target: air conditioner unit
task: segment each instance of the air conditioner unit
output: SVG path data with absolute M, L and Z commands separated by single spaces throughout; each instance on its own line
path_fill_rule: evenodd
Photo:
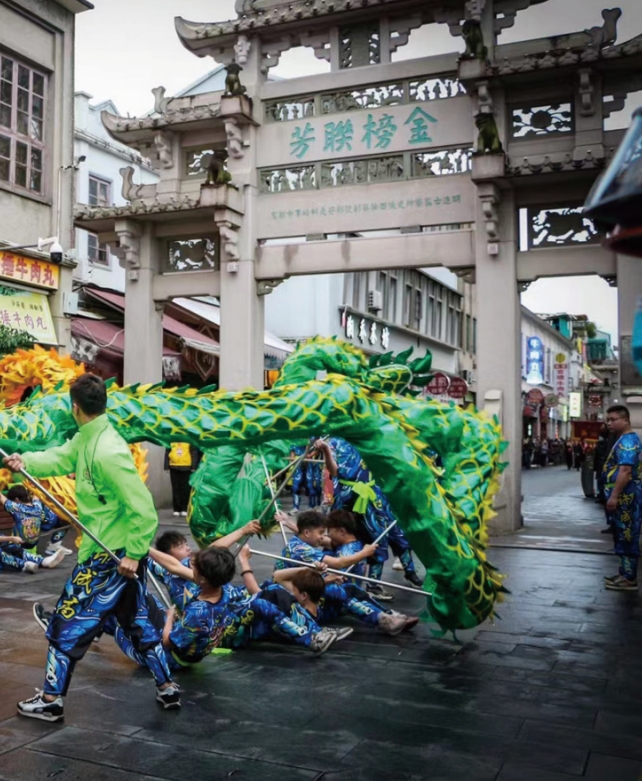
M 369 311 L 381 311 L 383 307 L 383 293 L 378 290 L 369 290 L 368 293 L 368 299 L 367 297 Z

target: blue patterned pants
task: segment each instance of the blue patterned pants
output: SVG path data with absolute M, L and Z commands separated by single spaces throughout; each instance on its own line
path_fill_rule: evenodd
M 621 494 L 618 500 L 618 505 L 616 511 L 612 513 L 607 513 L 607 522 L 610 526 L 614 536 L 614 551 L 621 559 L 619 574 L 630 580 L 636 580 L 637 576 L 640 553 L 640 536 L 642 516 L 642 510 L 639 499 L 635 492 Z
M 23 571 L 24 565 L 28 562 L 32 562 L 40 566 L 44 558 L 26 550 L 20 545 L 9 543 L 0 546 L 0 570 L 7 569 Z
M 64 696 L 67 692 L 75 665 L 85 654 L 95 637 L 103 632 L 110 619 L 114 618 L 134 647 L 143 657 L 157 684 L 161 685 L 170 681 L 171 677 L 161 642 L 161 631 L 150 621 L 145 580 L 146 571 L 145 560 L 141 561 L 138 570 L 138 580 L 132 580 L 118 574 L 115 562 L 104 553 L 100 553 L 77 565 L 66 583 L 51 620 L 46 635 L 50 643 L 47 661 L 44 691 L 48 694 Z M 125 551 L 114 551 L 120 559 Z
M 370 598 L 365 591 L 354 585 L 350 584 L 337 585 L 333 583 L 325 585 L 325 592 L 318 606 L 318 620 L 321 625 L 345 615 L 349 615 L 367 624 L 377 626 L 381 613 L 386 612 L 378 603 Z

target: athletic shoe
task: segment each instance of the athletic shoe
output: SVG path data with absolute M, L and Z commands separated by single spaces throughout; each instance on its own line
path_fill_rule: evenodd
M 605 576 L 604 579 L 605 582 L 613 582 L 619 579 L 621 577 L 618 573 L 618 575 L 610 576 Z
M 392 565 L 392 569 L 395 571 L 403 571 L 403 565 L 400 560 L 399 557 L 395 557 Z
M 39 569 L 39 565 L 35 562 L 27 561 L 23 566 L 22 572 L 31 574 L 35 574 Z
M 36 602 L 33 606 L 33 615 L 36 621 L 42 629 L 46 632 L 53 614 L 49 611 L 47 611 L 41 603 Z
M 351 627 L 326 627 L 327 631 L 333 632 L 336 636 L 336 642 L 347 638 L 353 633 L 354 629 Z
M 187 512 L 185 511 L 183 511 L 179 514 L 183 517 L 186 517 L 187 516 Z
M 158 688 L 156 690 L 156 700 L 162 705 L 164 709 L 176 709 L 181 707 L 180 696 L 180 692 L 178 688 L 175 684 L 171 683 L 169 686 L 162 690 Z
M 62 551 L 65 556 L 73 555 L 74 551 L 70 549 L 63 546 L 62 543 L 53 543 L 45 549 L 45 556 L 49 556 L 54 554 L 59 551 Z
M 605 581 L 605 588 L 610 590 L 623 591 L 638 591 L 638 584 L 637 579 L 632 581 L 618 575 L 617 579 Z
M 381 613 L 378 620 L 378 628 L 384 633 L 391 636 L 395 636 L 403 632 L 406 625 L 406 616 L 401 614 Z
M 176 511 L 172 513 L 174 517 L 179 517 L 180 515 L 180 513 Z
M 64 720 L 64 712 L 63 701 L 61 697 L 57 697 L 51 702 L 47 702 L 44 698 L 43 692 L 38 691 L 35 697 L 18 703 L 18 713 L 23 716 L 50 722 L 56 722 Z
M 415 571 L 406 572 L 404 576 L 406 580 L 410 582 L 414 587 L 418 588 L 422 588 L 423 582 L 419 577 Z
M 414 628 L 418 624 L 420 620 L 418 616 L 408 616 L 404 614 L 399 613 L 392 610 L 388 612 L 392 615 L 398 616 L 404 619 L 405 623 L 404 626 L 403 631 L 408 631 Z
M 602 534 L 612 534 L 612 530 L 611 527 L 606 527 L 599 532 Z
M 297 515 L 299 511 L 297 508 L 293 508 L 293 509 L 289 511 L 288 515 L 292 516 L 296 516 Z
M 367 584 L 367 592 L 374 598 L 378 601 L 392 601 L 394 598 L 394 596 L 382 586 L 373 584 Z
M 50 556 L 45 557 L 41 563 L 42 568 L 54 568 L 58 566 L 65 558 L 65 554 L 62 550 L 58 550 L 57 552 Z
M 316 656 L 320 656 L 328 650 L 333 643 L 337 641 L 338 637 L 336 633 L 325 628 L 323 628 L 313 636 L 309 646 L 310 648 Z

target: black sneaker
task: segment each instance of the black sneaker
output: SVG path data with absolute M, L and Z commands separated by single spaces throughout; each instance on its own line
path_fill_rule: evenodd
M 372 597 L 378 601 L 392 601 L 394 598 L 394 596 L 382 586 L 373 584 L 368 584 L 367 589 L 367 593 L 371 595 Z
M 47 702 L 44 698 L 43 692 L 38 691 L 35 697 L 18 703 L 17 708 L 20 715 L 49 722 L 57 722 L 64 720 L 64 710 L 62 697 L 58 697 L 51 702 Z
M 176 709 L 181 707 L 180 696 L 180 689 L 173 683 L 169 685 L 169 686 L 162 690 L 158 688 L 156 690 L 156 700 L 161 703 L 164 709 Z
M 33 606 L 33 615 L 36 621 L 42 629 L 46 632 L 48 628 L 50 621 L 52 617 L 52 613 L 46 610 L 42 604 L 37 602 Z
M 419 577 L 415 571 L 411 571 L 409 572 L 405 572 L 404 576 L 406 580 L 410 582 L 414 587 L 418 588 L 422 588 L 423 582 Z

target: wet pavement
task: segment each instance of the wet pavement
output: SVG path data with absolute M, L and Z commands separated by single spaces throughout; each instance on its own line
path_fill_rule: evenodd
M 34 598 L 52 603 L 72 565 L 30 576 L 0 573 L 0 778 L 4 781 L 74 781 L 91 778 L 103 781 L 222 779 L 261 781 L 529 781 L 638 781 L 642 773 L 642 611 L 638 595 L 607 592 L 601 578 L 615 570 L 612 556 L 533 547 L 491 549 L 489 558 L 506 574 L 510 594 L 498 610 L 501 619 L 459 636 L 460 642 L 434 637 L 429 624 L 421 624 L 413 633 L 390 639 L 357 624 L 353 635 L 319 659 L 290 647 L 267 644 L 226 656 L 213 657 L 178 677 L 184 690 L 182 711 L 165 713 L 156 706 L 152 680 L 121 655 L 107 636 L 94 646 L 78 666 L 67 702 L 64 726 L 50 725 L 15 717 L 15 703 L 41 685 L 46 643 L 30 612 Z M 578 476 L 552 472 L 545 478 L 527 476 L 525 514 L 555 549 L 555 537 L 589 539 L 601 528 L 601 516 L 581 500 Z M 393 607 L 409 612 L 421 612 L 423 599 L 400 591 Z M 269 574 L 268 560 L 254 560 L 258 576 Z M 536 493 L 543 485 L 558 487 L 552 499 Z M 278 539 L 257 543 L 263 550 L 278 550 Z M 163 525 L 175 526 L 174 518 L 163 512 Z M 388 578 L 402 583 L 399 573 L 385 571 Z

